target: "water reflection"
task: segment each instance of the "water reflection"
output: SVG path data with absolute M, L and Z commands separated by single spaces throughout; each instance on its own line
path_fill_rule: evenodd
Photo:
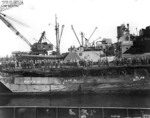
M 132 109 L 128 110 L 128 112 L 129 116 L 133 117 L 137 117 L 150 118 L 150 110 L 148 109 Z
M 35 109 L 33 108 L 16 108 L 15 111 L 15 118 L 35 118 Z
M 0 96 L 0 106 L 64 106 L 68 107 L 66 106 L 87 107 L 137 107 L 150 108 L 150 101 L 149 103 L 150 96 L 144 95 L 107 95 L 81 95 L 79 96 L 58 96 L 52 97 L 54 96 L 46 97 L 39 96 L 29 97 L 14 97 L 10 96 L 6 97 Z
M 13 118 L 14 114 L 14 109 L 10 108 L 0 108 L 0 118 Z
M 56 118 L 56 109 L 52 108 L 40 108 L 36 109 L 36 118 Z
M 110 108 L 106 109 L 104 109 L 104 112 L 103 110 L 105 118 L 124 118 L 128 116 L 128 109 L 118 109 L 114 108 L 116 109 Z M 136 113 L 136 112 L 135 111 L 135 113 Z
M 88 108 L 84 107 L 80 108 L 52 108 L 46 107 L 48 108 L 34 107 L 10 107 L 12 108 L 6 107 L 8 108 L 0 108 L 0 118 L 150 118 L 150 109 L 140 108 L 141 109 L 133 108 L 129 108 L 131 109 L 125 108 Z
M 0 118 L 150 118 L 150 104 L 149 100 L 150 96 L 148 95 L 133 95 L 135 94 L 129 95 L 115 95 L 111 94 L 107 95 L 104 94 L 100 95 L 82 95 L 68 96 L 70 95 L 64 96 L 46 96 L 48 97 L 40 96 L 22 96 L 18 97 L 12 96 L 0 96 Z
M 61 108 L 59 109 L 58 110 L 58 118 L 78 118 L 79 116 L 79 110 L 76 108 Z
M 80 117 L 83 118 L 102 118 L 103 116 L 103 110 L 102 109 L 94 108 L 81 108 L 80 111 Z

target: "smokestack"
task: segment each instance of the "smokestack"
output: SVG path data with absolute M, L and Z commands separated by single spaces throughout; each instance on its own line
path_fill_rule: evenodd
M 130 35 L 129 24 L 127 24 L 127 30 L 128 28 L 127 32 L 128 30 L 128 36 L 130 42 Z
M 124 31 L 123 30 L 122 26 L 118 26 L 117 29 L 117 36 L 118 40 L 121 36 L 123 36 Z

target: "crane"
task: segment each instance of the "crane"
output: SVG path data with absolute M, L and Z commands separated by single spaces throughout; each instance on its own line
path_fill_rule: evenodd
M 23 40 L 30 46 L 31 50 L 30 54 L 37 54 L 35 55 L 42 54 L 47 54 L 47 50 L 48 51 L 53 49 L 53 45 L 51 44 L 45 43 L 47 42 L 42 43 L 42 39 L 43 39 L 45 35 L 45 31 L 43 32 L 38 42 L 33 44 L 33 45 L 18 31 L 9 21 L 4 18 L 4 17 L 8 17 L 4 14 L 0 13 L 0 18 L 8 28 L 9 28 L 18 36 Z
M 85 40 L 85 45 L 87 48 L 87 43 L 88 43 L 90 39 L 93 35 L 97 29 L 97 28 L 96 26 L 94 30 L 88 39 L 84 37 L 86 41 Z
M 92 42 L 92 46 L 94 46 L 94 43 L 102 37 L 99 37 L 93 41 Z
M 71 27 L 77 39 L 80 46 L 81 47 L 82 46 L 76 33 L 72 24 Z
M 40 38 L 38 42 L 34 43 L 31 48 L 31 54 L 36 54 L 34 55 L 43 54 L 47 54 L 47 51 L 52 50 L 53 50 L 53 45 L 51 43 L 43 42 L 42 41 L 46 36 L 45 37 L 46 33 L 47 32 L 43 31 Z
M 22 39 L 31 47 L 32 47 L 32 45 L 20 32 L 10 23 L 8 23 L 10 22 L 3 17 L 7 17 L 5 16 L 7 15 L 0 13 L 0 19 L 4 22 L 6 26 L 10 28 L 14 33 Z
M 64 27 L 64 25 L 62 25 L 61 33 L 59 39 L 59 45 L 61 41 L 61 40 Z
M 45 34 L 45 31 L 43 31 L 41 36 L 38 42 L 39 43 L 41 43 L 43 38 L 44 38 Z
M 88 42 L 93 35 L 97 29 L 97 27 L 95 27 L 95 28 L 88 40 Z

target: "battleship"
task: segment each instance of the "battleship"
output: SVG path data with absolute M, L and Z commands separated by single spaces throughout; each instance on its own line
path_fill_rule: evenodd
M 90 44 L 89 40 L 94 33 L 97 28 L 96 26 L 89 39 L 84 37 L 83 33 L 81 33 L 82 43 L 81 43 L 72 25 L 71 27 L 80 45 L 77 49 L 73 46 L 69 48 L 69 52 L 60 55 L 60 42 L 64 25 L 62 26 L 62 30 L 59 36 L 59 25 L 56 19 L 56 24 L 55 28 L 56 32 L 56 52 L 54 52 L 50 55 L 46 55 L 48 50 L 53 50 L 53 44 L 43 43 L 42 41 L 45 35 L 45 30 L 42 34 L 38 42 L 32 45 L 8 20 L 6 20 L 7 15 L 3 14 L 0 14 L 0 18 L 13 32 L 27 43 L 31 48 L 30 53 L 20 52 L 14 52 L 12 57 L 8 58 L 1 58 L 0 73 L 0 88 L 1 86 L 0 92 L 5 94 L 4 89 L 9 93 L 23 94 L 28 93 L 34 94 L 43 93 L 49 94 L 54 93 L 72 93 L 70 94 L 79 93 L 110 93 L 119 92 L 119 93 L 140 91 L 141 94 L 144 91 L 149 91 L 150 89 L 149 70 L 150 72 L 150 51 L 149 47 L 150 39 L 150 28 L 148 27 L 145 29 L 140 30 L 139 35 L 134 35 L 130 34 L 129 25 L 128 23 L 127 26 L 123 25 L 117 27 L 118 41 L 113 44 L 110 39 L 104 39 L 101 41 L 97 41 L 97 39 Z

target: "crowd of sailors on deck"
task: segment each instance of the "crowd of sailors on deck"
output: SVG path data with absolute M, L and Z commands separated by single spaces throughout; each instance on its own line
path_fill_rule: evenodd
M 34 60 L 30 59 L 31 60 L 20 60 L 22 61 L 16 60 L 2 61 L 2 68 L 9 69 L 7 68 L 11 69 L 18 68 L 27 69 L 42 68 L 47 68 L 45 69 L 54 68 L 60 68 L 67 67 L 65 68 L 70 67 L 91 67 L 93 64 L 93 62 L 89 60 L 89 61 L 82 60 L 78 61 L 77 60 L 75 61 L 71 61 L 55 60 L 45 60 L 47 59 L 40 60 L 42 59 L 38 60 Z
M 122 66 L 139 65 L 145 65 L 150 64 L 150 57 L 134 57 L 132 58 L 115 58 L 113 61 L 109 62 L 107 58 L 102 60 L 103 59 L 100 59 L 96 62 L 91 61 L 93 60 L 75 60 L 67 61 L 56 59 L 57 60 L 43 59 L 37 60 L 29 59 L 25 59 L 19 60 L 13 59 L 1 60 L 1 67 L 4 69 L 13 69 L 18 68 L 27 69 L 42 68 L 46 69 L 53 68 L 61 68 L 78 67 L 96 67 L 118 66 Z
M 144 57 L 134 57 L 130 58 L 132 57 L 128 58 L 126 57 L 119 58 L 115 58 L 113 61 L 109 62 L 108 63 L 108 59 L 103 60 L 99 60 L 99 64 L 97 65 L 102 66 L 128 66 L 132 65 L 130 66 L 134 65 L 132 66 L 136 65 L 134 66 L 139 65 L 145 65 L 150 64 L 150 57 L 146 57 L 142 56 Z

